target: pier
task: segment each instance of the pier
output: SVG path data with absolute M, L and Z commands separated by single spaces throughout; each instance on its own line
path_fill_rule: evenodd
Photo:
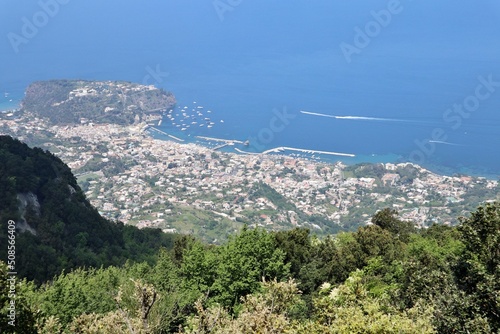
M 184 142 L 184 140 L 169 134 L 165 132 L 151 126 L 150 125 L 149 129 L 154 130 L 158 132 L 171 138 L 180 142 Z
M 232 142 L 230 143 L 224 143 L 213 148 L 213 150 L 216 150 L 221 149 L 227 146 L 232 146 L 235 144 Z

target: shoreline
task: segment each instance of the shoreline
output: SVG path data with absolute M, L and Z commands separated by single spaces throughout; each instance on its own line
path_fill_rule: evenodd
M 190 144 L 199 145 L 214 150 L 220 149 L 225 153 L 229 153 L 247 155 L 268 155 L 274 153 L 292 158 L 299 158 L 319 163 L 334 164 L 340 162 L 350 166 L 367 163 L 368 164 L 399 164 L 410 163 L 420 167 L 438 175 L 447 176 L 464 175 L 474 177 L 482 177 L 489 180 L 500 181 L 500 175 L 496 175 L 491 173 L 481 173 L 457 170 L 449 167 L 431 164 L 422 165 L 402 159 L 402 156 L 394 153 L 377 155 L 369 155 L 323 151 L 308 149 L 296 148 L 283 146 L 269 149 L 262 152 L 249 152 L 237 147 L 234 143 L 242 145 L 245 143 L 240 140 L 219 138 L 204 136 L 193 136 L 192 138 L 203 139 L 208 145 L 208 142 L 215 142 L 225 144 L 213 147 L 205 144 L 199 141 L 181 139 L 155 128 L 158 132 L 162 131 L 164 135 L 179 141 L 179 139 L 181 144 Z M 285 153 L 286 150 L 304 153 L 304 156 L 298 154 L 295 156 L 291 153 Z M 156 138 L 162 140 L 171 140 L 166 138 Z M 330 155 L 330 158 L 324 157 L 324 155 Z M 222 150 L 225 148 L 232 148 L 229 150 Z M 310 154 L 311 156 L 305 156 L 305 154 Z M 355 161 L 348 161 L 353 159 Z
M 388 163 L 414 163 L 407 160 L 402 156 L 394 153 L 387 153 L 374 155 L 343 153 L 298 148 L 280 147 L 271 148 L 261 152 L 249 152 L 245 150 L 244 141 L 235 139 L 226 139 L 206 136 L 190 135 L 185 138 L 181 138 L 150 125 L 143 131 L 152 130 L 146 135 L 163 140 L 172 140 L 179 143 L 200 145 L 212 149 L 216 149 L 228 153 L 252 155 L 267 154 L 280 154 L 286 156 L 330 164 L 341 162 L 347 165 L 353 165 L 367 163 L 371 164 Z M 465 166 L 457 168 L 433 163 L 417 165 L 436 174 L 445 176 L 464 175 L 478 177 L 483 177 L 490 180 L 500 180 L 500 173 L 496 173 L 488 170 L 484 171 L 483 167 Z M 5 101 L 0 103 L 0 114 L 4 115 L 12 113 L 15 114 L 20 110 L 21 102 L 17 95 L 12 96 L 13 102 Z M 280 152 L 276 152 L 280 148 L 289 149 L 300 153 Z M 211 146 L 207 144 L 210 142 L 215 142 L 224 145 Z M 203 142 L 195 140 L 200 138 Z
M 20 110 L 21 108 L 21 104 L 22 100 L 17 97 L 11 97 L 8 95 L 4 97 L 2 102 L 0 102 L 0 113 L 14 113 Z M 4 93 L 7 94 L 9 93 Z
M 349 157 L 353 157 L 357 156 L 355 154 L 343 153 L 334 152 L 328 151 L 322 151 L 307 149 L 295 148 L 282 146 L 284 147 L 279 147 L 267 150 L 263 152 L 262 153 L 262 154 L 275 153 L 281 153 L 284 151 L 295 151 L 315 155 L 313 154 L 326 155 L 331 155 Z

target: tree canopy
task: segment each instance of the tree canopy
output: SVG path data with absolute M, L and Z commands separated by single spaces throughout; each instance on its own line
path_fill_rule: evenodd
M 18 281 L 16 287 L 19 326 L 15 333 L 131 333 L 289 333 L 497 333 L 499 329 L 499 291 L 498 244 L 500 203 L 482 205 L 457 227 L 435 225 L 425 230 L 411 230 L 403 240 L 400 234 L 386 228 L 398 218 L 394 215 L 376 217 L 380 223 L 320 240 L 304 229 L 276 232 L 268 232 L 258 229 L 245 229 L 220 246 L 207 245 L 191 237 L 178 238 L 174 249 L 161 249 L 153 262 L 129 262 L 125 265 L 97 268 L 81 268 L 61 273 L 40 287 L 26 280 Z M 7 290 L 2 286 L 0 301 L 5 316 L 9 300 Z M 13 329 L 2 323 L 2 332 L 13 333 Z M 6 280 L 7 268 L 2 264 L 0 274 Z

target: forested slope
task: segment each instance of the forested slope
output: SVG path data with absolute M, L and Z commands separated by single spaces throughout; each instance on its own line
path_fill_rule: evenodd
M 154 255 L 160 247 L 172 248 L 175 236 L 163 233 L 159 230 L 146 229 L 142 230 L 104 219 L 86 199 L 70 169 L 58 158 L 49 152 L 36 148 L 32 148 L 8 136 L 0 136 L 0 245 L 7 245 L 8 222 L 12 219 L 16 224 L 16 268 L 19 275 L 38 282 L 42 282 L 60 273 L 63 269 L 67 271 L 77 267 L 119 265 L 127 260 L 152 261 Z M 2 252 L 0 259 L 5 261 L 8 253 Z

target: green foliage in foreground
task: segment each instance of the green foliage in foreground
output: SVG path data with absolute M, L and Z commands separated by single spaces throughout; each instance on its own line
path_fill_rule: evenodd
M 3 333 L 298 333 L 498 333 L 500 329 L 500 268 L 499 264 L 500 236 L 500 203 L 481 206 L 457 227 L 433 226 L 423 231 L 417 231 L 398 219 L 395 211 L 383 210 L 373 217 L 373 225 L 322 240 L 310 236 L 308 230 L 300 229 L 271 233 L 260 230 L 245 229 L 222 246 L 208 246 L 190 237 L 177 238 L 173 250 L 160 250 L 154 263 L 128 263 L 124 266 L 95 269 L 78 269 L 60 275 L 40 286 L 24 280 L 16 282 L 16 327 L 9 326 L 5 321 L 8 311 L 10 286 L 1 285 L 0 302 L 2 321 L 0 329 Z M 1 278 L 4 283 L 9 275 L 3 263 L 0 267 Z

